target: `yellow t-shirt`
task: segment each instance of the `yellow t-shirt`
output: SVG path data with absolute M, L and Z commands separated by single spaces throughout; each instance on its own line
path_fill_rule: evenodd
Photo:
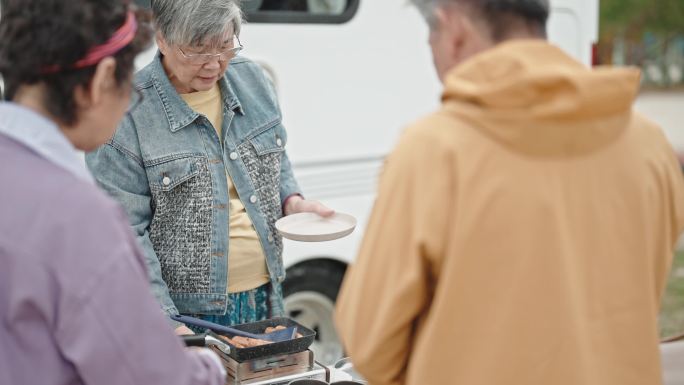
M 250 290 L 269 282 L 269 277 L 264 253 L 256 231 L 239 197 L 230 175 L 226 172 L 229 195 L 229 234 L 228 293 L 234 293 Z M 184 101 L 195 111 L 206 116 L 218 133 L 218 137 L 222 139 L 223 106 L 219 87 L 217 83 L 211 90 L 184 94 L 180 94 Z

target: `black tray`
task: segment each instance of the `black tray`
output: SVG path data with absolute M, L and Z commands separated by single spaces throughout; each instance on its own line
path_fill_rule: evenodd
M 315 337 L 315 331 L 307 328 L 288 318 L 280 317 L 256 322 L 237 325 L 230 327 L 240 330 L 257 334 L 264 333 L 267 327 L 273 327 L 281 325 L 287 327 L 297 326 L 297 332 L 303 336 L 293 339 L 259 346 L 244 348 L 239 348 L 235 347 L 228 342 L 224 340 L 231 348 L 229 356 L 238 362 L 242 362 L 257 359 L 265 358 L 277 355 L 296 353 L 306 350 L 312 343 Z M 232 337 L 229 333 L 213 332 L 217 334 Z M 227 354 L 217 351 L 220 355 L 224 356 Z

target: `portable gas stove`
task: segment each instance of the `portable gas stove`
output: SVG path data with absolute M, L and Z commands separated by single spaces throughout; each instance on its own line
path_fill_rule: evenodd
M 229 356 L 220 355 L 227 372 L 227 385 L 286 385 L 290 382 L 297 379 L 314 379 L 326 381 L 330 381 L 330 372 L 328 368 L 320 364 L 314 360 L 313 351 L 307 350 L 301 352 L 268 357 L 239 362 Z
M 298 335 L 294 338 L 250 347 L 237 347 L 223 339 L 222 335 L 230 336 L 236 330 L 230 330 L 226 327 L 190 317 L 185 317 L 184 322 L 202 322 L 199 326 L 206 327 L 210 330 L 203 334 L 182 337 L 188 346 L 206 346 L 212 348 L 221 359 L 228 375 L 227 380 L 227 385 L 286 385 L 293 380 L 302 379 L 313 379 L 329 381 L 330 377 L 330 369 L 315 361 L 313 352 L 307 349 L 314 340 L 316 332 L 286 318 L 276 318 L 233 326 L 231 328 L 250 333 L 262 333 L 269 327 L 283 326 L 287 328 L 296 327 Z

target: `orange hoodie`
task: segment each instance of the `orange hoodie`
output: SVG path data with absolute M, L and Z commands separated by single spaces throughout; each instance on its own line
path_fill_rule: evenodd
M 451 71 L 447 77 L 441 109 L 408 128 L 386 164 L 379 188 L 379 193 L 357 261 L 349 271 L 338 299 L 336 322 L 346 350 L 371 385 L 660 385 L 657 315 L 676 240 L 684 227 L 684 179 L 672 150 L 659 128 L 633 112 L 631 106 L 639 88 L 639 72 L 631 69 L 588 69 L 545 41 L 511 41 L 474 57 Z

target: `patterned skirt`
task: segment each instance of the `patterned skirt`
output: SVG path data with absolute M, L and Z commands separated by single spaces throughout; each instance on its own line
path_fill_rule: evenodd
M 266 284 L 257 288 L 242 292 L 228 294 L 229 303 L 226 313 L 222 315 L 203 315 L 191 314 L 191 316 L 222 325 L 226 326 L 230 326 L 244 323 L 260 321 L 269 318 L 269 288 L 270 284 Z M 188 327 L 196 333 L 203 333 L 204 329 L 188 325 Z

